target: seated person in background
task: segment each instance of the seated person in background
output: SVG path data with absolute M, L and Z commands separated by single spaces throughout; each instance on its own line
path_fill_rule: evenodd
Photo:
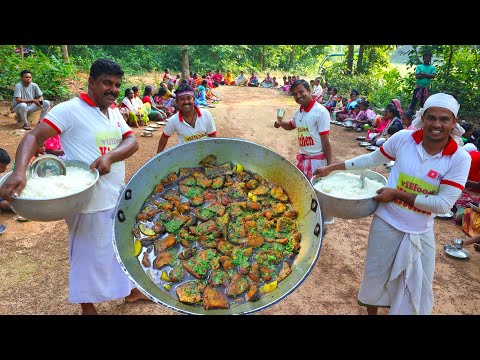
M 213 92 L 211 88 L 207 87 L 206 88 L 206 94 L 207 100 L 212 102 L 216 101 L 220 101 L 220 98 L 214 93 Z M 217 88 L 219 86 L 218 82 L 214 81 L 213 84 L 213 88 Z
M 163 97 L 164 100 L 163 105 L 167 106 L 168 107 L 174 107 L 175 101 L 175 96 L 173 92 L 174 91 L 173 86 L 171 83 L 167 84 L 167 90 Z
M 173 107 L 169 107 L 165 105 L 165 99 L 164 97 L 167 93 L 168 89 L 163 86 L 161 86 L 158 91 L 158 93 L 153 96 L 154 101 L 159 111 L 160 117 L 163 121 L 175 113 L 175 108 Z
M 161 120 L 160 110 L 156 105 L 153 99 L 152 93 L 153 91 L 152 86 L 148 85 L 146 87 L 145 85 L 144 93 L 142 98 L 142 102 L 144 103 L 147 110 L 147 114 L 149 121 L 157 121 Z
M 120 112 L 123 114 L 127 114 L 127 119 L 126 121 L 128 125 L 137 128 L 144 124 L 144 122 L 136 104 L 134 105 L 133 99 L 134 97 L 134 93 L 132 89 L 128 88 L 125 91 L 125 96 L 120 105 Z M 148 123 L 148 118 L 147 121 Z
M 322 103 L 323 100 L 325 95 L 327 94 L 328 88 L 329 87 L 327 82 L 324 82 L 322 85 L 317 97 L 317 102 Z M 353 105 L 352 109 L 352 111 L 354 107 Z
M 465 131 L 461 138 L 464 144 L 470 143 L 474 141 L 475 139 L 472 135 L 474 131 L 475 130 L 473 125 L 467 122 L 465 122 L 459 125 L 465 130 Z
M 45 142 L 45 151 L 47 154 L 51 154 L 57 156 L 63 160 L 67 160 L 63 149 L 61 143 L 59 135 L 55 135 L 55 136 L 48 138 Z
M 6 150 L 0 148 L 0 174 L 6 171 L 7 165 L 11 163 L 11 159 L 9 155 Z M 10 207 L 10 202 L 0 197 L 0 213 L 3 211 L 13 211 Z
M 402 107 L 401 104 L 400 100 L 396 99 L 393 99 L 389 102 L 394 105 L 395 105 L 395 106 L 398 110 L 400 117 L 403 113 L 404 112 Z
M 224 82 L 224 78 L 222 73 L 221 73 L 219 69 L 217 69 L 215 74 L 212 75 L 211 80 L 218 83 L 218 84 L 222 85 L 226 84 Z
M 278 84 L 276 77 L 273 77 L 272 80 L 273 84 L 272 86 L 273 88 L 277 88 L 279 86 L 279 82 Z
M 137 86 L 133 86 L 132 89 L 134 93 L 134 97 L 131 101 L 141 115 L 141 118 L 144 124 L 147 124 L 149 119 L 147 115 L 149 111 L 148 111 L 147 107 L 143 102 L 140 96 L 140 92 Z
M 283 83 L 282 87 L 279 88 L 282 90 L 283 90 L 283 87 L 289 85 L 289 83 L 287 77 L 288 76 L 283 76 L 282 81 L 283 79 Z
M 189 79 L 188 78 L 188 82 L 189 86 L 194 86 L 192 85 L 196 83 L 196 78 L 197 80 L 198 76 L 196 72 L 191 72 L 191 75 Z
M 353 121 L 356 120 L 357 117 L 360 113 L 360 105 L 358 101 L 352 111 L 352 113 L 349 119 Z M 348 118 L 347 119 L 348 121 Z
M 247 86 L 252 87 L 257 87 L 259 86 L 259 82 L 258 78 L 253 71 L 252 74 L 248 81 Z
M 204 85 L 199 85 L 196 92 L 195 97 L 195 106 L 202 107 L 208 107 L 208 103 L 207 103 L 205 87 Z M 206 84 L 206 79 L 205 82 Z
M 37 84 L 32 81 L 32 73 L 28 70 L 24 70 L 20 72 L 21 81 L 16 84 L 14 88 L 13 101 L 12 106 L 15 113 L 20 115 L 20 117 L 23 122 L 23 129 L 27 130 L 31 130 L 31 129 L 28 123 L 27 115 L 30 113 L 35 112 L 41 109 L 39 120 L 40 121 L 45 117 L 50 107 L 50 103 L 48 100 L 44 100 L 42 92 Z
M 169 69 L 167 68 L 165 68 L 165 72 L 163 76 L 163 82 L 166 83 L 173 83 L 175 82 L 175 78 L 171 75 Z
M 202 82 L 205 78 L 206 80 L 206 75 L 202 75 L 201 77 L 197 77 L 195 80 L 195 82 L 198 87 L 199 84 L 200 86 Z
M 268 71 L 266 75 L 266 76 L 262 82 L 260 83 L 260 87 L 269 88 L 274 87 L 273 83 L 273 79 L 270 77 L 270 73 Z
M 351 116 L 352 111 L 348 109 L 347 108 L 348 102 L 348 98 L 346 97 L 342 97 L 342 105 L 336 115 L 336 120 L 339 121 L 343 121 L 347 118 Z
M 248 82 L 248 78 L 245 76 L 243 71 L 240 71 L 240 75 L 236 78 L 235 83 L 235 85 L 240 86 L 246 86 Z
M 464 245 L 469 245 L 478 241 L 472 239 L 479 239 L 480 234 L 478 234 L 479 228 L 475 222 L 476 212 L 470 208 L 470 203 L 478 203 L 480 199 L 480 152 L 474 144 L 470 143 L 463 145 L 463 147 L 469 154 L 471 158 L 471 163 L 467 180 L 465 187 L 460 196 L 456 201 L 452 210 L 454 213 L 454 222 L 458 225 L 462 226 L 463 230 L 473 238 L 464 242 Z
M 463 147 L 469 154 L 472 160 L 470 169 L 466 185 L 467 189 L 475 192 L 480 193 L 480 152 L 475 145 L 471 144 L 467 144 Z
M 284 77 L 284 84 L 281 88 L 283 91 L 289 93 L 290 91 L 290 87 L 292 83 L 293 85 L 292 77 L 290 76 L 287 77 L 285 81 L 285 75 Z
M 320 85 L 321 80 L 320 78 L 316 78 L 314 81 L 314 85 L 312 88 L 312 97 L 318 98 L 319 97 L 322 90 L 321 83 Z
M 385 137 L 385 141 L 386 141 L 394 134 L 399 131 L 398 127 L 397 126 L 394 126 L 390 127 L 387 131 L 387 135 Z
M 233 76 L 230 70 L 227 70 L 226 74 L 224 78 L 224 84 L 227 85 L 235 85 L 235 80 L 234 82 Z
M 36 151 L 35 149 L 35 154 L 30 160 L 29 164 L 32 164 L 34 160 L 38 157 L 43 155 L 46 154 L 45 141 L 44 142 L 37 146 Z
M 329 112 L 333 112 L 331 111 L 336 107 L 337 103 L 337 97 L 338 89 L 334 87 L 333 87 L 331 91 L 331 95 L 332 95 L 329 101 L 325 102 L 324 106 L 326 107 Z
M 347 104 L 346 108 L 350 111 L 354 109 L 357 103 L 359 95 L 359 92 L 355 89 L 353 89 L 350 94 L 350 98 Z
M 364 129 L 365 125 L 370 126 L 371 126 L 377 115 L 374 111 L 369 108 L 371 104 L 367 101 L 363 101 L 356 104 L 359 106 L 359 112 L 355 120 L 354 121 L 359 127 Z
M 413 116 L 413 112 L 409 110 L 406 111 L 401 114 L 401 119 L 404 129 L 409 130 L 416 130 L 416 129 L 412 124 Z
M 387 135 L 389 127 L 396 127 L 402 131 L 403 127 L 400 117 L 399 119 L 399 112 L 396 106 L 390 103 L 385 107 L 384 115 L 380 123 L 373 131 L 369 130 L 367 137 L 367 141 L 370 141 L 373 145 L 380 146 L 385 142 L 385 136 Z
M 329 86 L 325 95 L 324 96 L 323 100 L 320 102 L 323 104 L 330 101 L 334 98 L 335 95 L 332 93 L 333 87 Z

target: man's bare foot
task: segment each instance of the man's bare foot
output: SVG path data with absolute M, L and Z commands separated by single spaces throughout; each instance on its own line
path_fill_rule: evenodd
M 480 251 L 480 243 L 474 243 L 474 245 L 473 245 L 475 250 L 478 251 Z
M 82 311 L 82 315 L 98 315 L 98 314 L 93 304 L 91 303 L 81 303 Z
M 133 288 L 128 296 L 125 297 L 125 302 L 130 303 L 137 302 L 135 301 L 142 300 L 150 300 L 147 296 L 142 293 L 138 288 Z

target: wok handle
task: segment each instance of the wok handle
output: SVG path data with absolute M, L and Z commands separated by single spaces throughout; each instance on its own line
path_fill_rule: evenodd
M 124 222 L 126 219 L 125 215 L 123 211 L 124 210 L 119 210 L 117 214 L 117 217 L 120 222 Z
M 132 197 L 132 191 L 131 189 L 127 189 L 125 192 L 125 200 L 130 200 Z

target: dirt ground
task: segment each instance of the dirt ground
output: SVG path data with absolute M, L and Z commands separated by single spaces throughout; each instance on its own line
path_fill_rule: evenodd
M 0 237 L 0 314 L 81 314 L 80 306 L 68 303 L 68 249 L 67 228 L 64 221 L 17 223 L 15 214 L 1 213 L 0 220 L 8 228 Z M 362 275 L 368 232 L 372 217 L 354 220 L 336 218 L 334 224 L 327 226 L 319 259 L 313 270 L 303 283 L 291 294 L 278 303 L 258 313 L 266 315 L 281 314 L 352 314 L 366 314 L 365 309 L 357 304 L 357 295 Z M 216 92 L 223 100 L 210 110 L 216 122 L 218 136 L 242 138 L 267 146 L 293 162 L 298 148 L 295 133 L 273 128 L 277 107 L 286 108 L 286 118 L 291 117 L 297 106 L 293 98 L 273 89 L 227 87 L 216 88 Z M 446 257 L 442 246 L 455 238 L 467 238 L 460 228 L 449 221 L 435 219 L 436 252 L 436 268 L 434 280 L 435 301 L 432 314 L 480 314 L 480 253 L 469 247 L 471 258 L 463 261 Z M 178 314 L 153 302 L 124 303 L 123 299 L 96 304 L 100 314 Z M 331 139 L 334 161 L 339 161 L 367 152 L 364 148 L 357 146 L 355 139 L 358 134 L 332 124 Z M 0 147 L 6 149 L 13 158 L 22 136 L 15 133 L 16 127 L 14 118 L 5 101 L 0 108 Z M 127 160 L 127 181 L 138 168 L 155 154 L 161 131 L 156 132 L 152 138 L 140 137 L 141 129 L 133 129 L 140 144 L 140 150 Z M 168 147 L 177 143 L 174 135 L 169 142 Z M 375 169 L 387 176 L 386 170 L 382 167 Z M 380 309 L 379 314 L 386 314 L 386 309 Z

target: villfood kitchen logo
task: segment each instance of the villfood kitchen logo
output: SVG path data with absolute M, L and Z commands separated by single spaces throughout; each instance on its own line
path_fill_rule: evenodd
M 439 186 L 437 185 L 430 184 L 420 179 L 413 176 L 409 176 L 403 173 L 400 173 L 397 183 L 397 190 L 409 193 L 418 194 L 429 195 L 433 195 L 438 194 L 439 190 Z M 396 205 L 400 207 L 410 211 L 427 215 L 430 215 L 431 213 L 419 209 L 413 206 L 408 204 L 402 200 L 396 199 L 392 202 Z M 427 175 L 434 178 L 439 174 L 431 169 Z
M 98 147 L 101 155 L 103 155 L 112 150 L 116 148 L 121 141 L 121 135 L 120 131 L 112 131 L 110 132 L 98 132 L 95 134 L 96 138 L 96 144 Z
M 301 126 L 297 128 L 299 145 L 302 146 L 310 146 L 314 145 L 314 141 L 311 135 L 307 126 Z

